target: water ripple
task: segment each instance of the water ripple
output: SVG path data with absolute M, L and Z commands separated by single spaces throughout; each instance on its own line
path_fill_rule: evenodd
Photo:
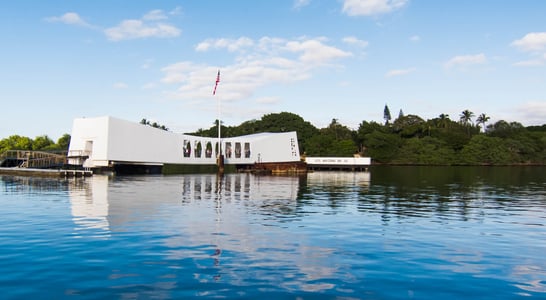
M 369 299 L 446 299 L 479 298 L 485 299 L 544 298 L 546 294 L 546 261 L 544 257 L 546 228 L 546 197 L 544 180 L 521 171 L 507 170 L 518 177 L 502 176 L 504 168 L 497 172 L 469 169 L 434 169 L 405 174 L 411 169 L 402 168 L 359 173 L 318 172 L 302 177 L 279 177 L 255 176 L 248 174 L 127 177 L 102 177 L 73 181 L 1 177 L 0 194 L 0 269 L 9 271 L 0 274 L 0 283 L 6 299 L 47 298 L 56 299 L 76 297 L 86 299 L 122 298 L 145 298 L 174 299 L 202 297 L 206 298 Z

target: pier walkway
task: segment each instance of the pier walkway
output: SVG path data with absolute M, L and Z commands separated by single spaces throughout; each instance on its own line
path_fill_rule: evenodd
M 19 150 L 8 150 L 1 154 L 0 155 L 0 167 L 9 167 L 32 168 L 43 169 L 54 168 L 58 168 L 62 167 L 66 164 L 67 160 L 66 155 L 59 154 L 41 151 Z
M 0 155 L 0 174 L 23 176 L 36 176 L 59 177 L 87 177 L 92 175 L 92 172 L 87 170 L 69 170 L 63 169 L 67 163 L 67 159 L 66 155 L 41 151 L 19 150 L 8 150 L 1 154 Z

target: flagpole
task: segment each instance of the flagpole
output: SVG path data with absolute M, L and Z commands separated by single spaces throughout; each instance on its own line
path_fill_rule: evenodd
M 222 153 L 221 148 L 221 102 L 219 97 L 217 95 L 217 106 L 218 122 L 217 127 L 218 135 L 219 155 Z
M 224 158 L 222 154 L 221 139 L 221 102 L 219 97 L 217 97 L 217 101 L 218 127 L 218 153 L 217 158 L 218 172 L 219 174 L 223 174 L 224 170 Z M 220 70 L 218 70 L 217 76 L 214 89 L 213 92 L 213 96 L 217 95 L 216 94 L 216 90 L 220 81 Z

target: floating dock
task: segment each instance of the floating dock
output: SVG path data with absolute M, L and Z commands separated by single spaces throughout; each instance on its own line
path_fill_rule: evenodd
M 359 171 L 366 171 L 371 164 L 371 157 L 306 157 L 305 160 L 308 170 L 336 170 Z
M 93 175 L 92 171 L 80 170 L 74 170 L 52 169 L 41 169 L 29 168 L 11 167 L 7 168 L 3 166 L 0 170 L 0 174 L 8 175 L 21 176 L 37 176 L 50 177 L 67 178 L 80 177 L 78 178 L 89 177 Z

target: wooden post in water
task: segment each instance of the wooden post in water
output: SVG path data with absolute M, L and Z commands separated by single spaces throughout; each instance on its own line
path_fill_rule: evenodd
M 219 154 L 217 158 L 218 174 L 223 174 L 224 172 L 224 156 L 221 154 Z

